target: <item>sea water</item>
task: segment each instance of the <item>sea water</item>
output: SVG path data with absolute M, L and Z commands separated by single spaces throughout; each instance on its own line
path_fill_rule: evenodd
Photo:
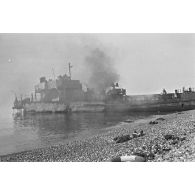
M 151 113 L 82 113 L 56 114 L 52 113 L 36 114 L 14 115 L 11 113 L 5 113 L 2 115 L 0 115 L 0 155 L 2 155 L 29 150 L 37 148 L 47 147 L 53 145 L 67 143 L 68 141 L 81 139 L 95 135 L 106 131 L 106 127 L 114 126 L 119 123 L 128 119 L 133 121 L 139 119 L 147 117 L 151 115 Z

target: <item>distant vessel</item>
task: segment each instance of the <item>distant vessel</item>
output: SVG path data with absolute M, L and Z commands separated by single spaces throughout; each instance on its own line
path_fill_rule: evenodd
M 191 87 L 187 89 L 183 88 L 183 90 L 177 90 L 173 93 L 167 93 L 164 88 L 162 94 L 140 95 L 127 95 L 125 89 L 119 87 L 118 83 L 114 84 L 115 83 L 111 84 L 110 89 L 102 89 L 101 93 L 96 91 L 96 90 L 85 87 L 85 89 L 79 80 L 72 80 L 71 75 L 71 66 L 69 63 L 69 75 L 58 76 L 57 79 L 52 80 L 52 79 L 47 80 L 45 77 L 41 77 L 39 83 L 35 87 L 35 91 L 32 93 L 30 98 L 26 98 L 18 100 L 16 96 L 14 103 L 13 110 L 23 110 L 23 112 L 32 112 L 36 113 L 41 112 L 51 112 L 55 113 L 60 112 L 64 113 L 73 112 L 106 112 L 145 111 L 177 111 L 193 109 L 195 108 L 195 91 Z
M 106 102 L 105 107 L 107 111 L 160 111 L 179 111 L 186 110 L 195 109 L 195 91 L 191 87 L 187 89 L 183 88 L 182 90 L 177 90 L 176 89 L 174 93 L 167 93 L 165 89 L 162 90 L 164 91 L 160 94 L 140 95 L 127 95 L 122 93 L 116 89 L 114 88 L 110 91 L 112 91 L 111 96 Z

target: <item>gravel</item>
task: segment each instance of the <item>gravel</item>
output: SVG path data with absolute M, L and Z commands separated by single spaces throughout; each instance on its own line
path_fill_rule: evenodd
M 130 155 L 134 153 L 143 153 L 154 158 L 148 158 L 148 161 L 155 161 L 159 162 L 166 161 L 195 161 L 195 110 L 182 112 L 155 116 L 148 119 L 141 119 L 131 123 L 127 123 L 125 122 L 109 128 L 110 130 L 105 133 L 81 140 L 73 141 L 67 144 L 54 146 L 17 153 L 1 156 L 0 161 L 12 161 L 17 162 L 21 161 L 34 162 L 54 161 L 77 162 L 93 162 L 108 161 L 112 158 L 123 155 Z M 118 136 L 127 135 L 127 134 L 131 135 L 135 130 L 139 133 L 142 129 L 145 134 L 144 136 L 132 139 L 123 143 L 116 143 L 113 139 Z M 150 124 L 150 121 L 158 121 L 158 123 Z M 165 139 L 166 135 L 172 135 L 169 139 Z

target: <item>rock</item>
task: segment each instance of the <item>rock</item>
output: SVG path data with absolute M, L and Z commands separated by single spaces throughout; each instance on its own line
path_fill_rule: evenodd
M 170 134 L 167 134 L 163 137 L 167 140 L 173 140 L 174 139 L 174 135 Z
M 109 161 L 114 162 L 121 162 L 121 158 L 119 156 L 117 157 L 113 158 Z
M 134 131 L 132 135 L 133 138 L 135 138 L 139 137 L 139 133 L 136 132 L 138 131 Z
M 145 134 L 142 129 L 138 134 L 138 137 L 141 137 L 145 135 Z
M 153 153 L 149 153 L 148 157 L 147 155 L 148 160 L 153 160 L 155 158 L 155 154 Z
M 173 140 L 171 143 L 171 145 L 175 145 L 179 143 L 178 142 L 177 140 Z
M 171 140 L 176 141 L 178 142 L 180 139 L 180 137 L 172 135 L 173 134 L 167 134 L 163 137 L 167 140 Z M 172 142 L 175 143 L 177 142 Z
M 182 137 L 181 139 L 180 137 L 180 141 L 182 141 L 186 140 L 186 137 Z
M 158 124 L 158 122 L 156 121 L 150 121 L 149 124 Z
M 166 147 L 162 149 L 164 150 L 163 151 L 167 152 L 171 150 L 171 148 Z
M 118 136 L 112 139 L 115 141 L 120 138 L 120 136 Z

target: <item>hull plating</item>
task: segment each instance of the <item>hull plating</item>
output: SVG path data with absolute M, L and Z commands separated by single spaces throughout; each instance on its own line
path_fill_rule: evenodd
M 24 111 L 27 112 L 32 112 L 36 113 L 36 112 L 40 113 L 47 112 L 56 113 L 63 112 L 61 113 L 72 112 L 117 112 L 144 111 L 179 111 L 186 110 L 195 109 L 195 100 L 191 100 L 193 101 L 185 101 L 177 102 L 153 104 L 144 104 L 134 105 L 127 102 L 120 103 L 118 102 L 109 103 L 99 102 L 80 102 L 72 103 L 69 105 L 62 104 L 58 103 L 43 103 L 39 102 L 27 104 L 24 107 Z

